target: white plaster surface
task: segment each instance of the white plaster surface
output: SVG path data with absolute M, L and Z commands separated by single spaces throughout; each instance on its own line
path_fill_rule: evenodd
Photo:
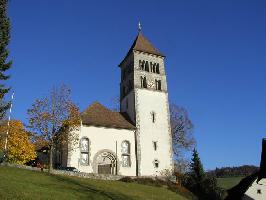
M 266 179 L 261 179 L 263 180 L 260 180 L 257 184 L 256 179 L 245 193 L 244 197 L 241 199 L 246 200 L 252 200 L 250 199 L 259 200 L 266 200 Z M 261 193 L 258 193 L 258 191 L 259 189 Z
M 75 167 L 82 172 L 91 173 L 95 172 L 93 169 L 94 161 L 94 156 L 100 151 L 104 150 L 108 150 L 115 155 L 117 153 L 118 162 L 118 175 L 132 176 L 136 176 L 136 168 L 135 151 L 135 147 L 134 130 L 119 129 L 99 127 L 89 126 L 81 126 L 79 133 L 79 140 L 84 137 L 88 138 L 90 140 L 89 145 L 90 143 L 89 150 L 89 165 L 83 166 L 79 163 L 80 155 L 79 144 L 77 144 L 69 154 L 68 166 Z M 125 140 L 130 141 L 131 167 L 122 167 L 121 162 L 122 152 L 121 143 Z M 117 142 L 117 152 L 116 151 L 116 140 Z
M 141 152 L 140 161 L 140 172 L 142 176 L 161 175 L 160 173 L 165 170 L 172 170 L 172 153 L 171 140 L 168 117 L 168 100 L 167 93 L 161 92 L 152 91 L 144 89 L 137 89 L 136 92 L 137 98 L 136 103 L 138 111 L 138 117 L 137 122 L 139 126 L 139 142 Z M 158 149 L 155 151 L 153 147 L 153 141 L 157 141 Z M 155 169 L 154 162 L 156 158 L 159 162 L 159 167 Z M 155 112 L 155 123 L 152 122 L 152 117 L 151 112 Z

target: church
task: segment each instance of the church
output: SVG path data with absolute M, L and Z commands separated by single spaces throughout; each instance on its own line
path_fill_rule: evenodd
M 127 176 L 161 176 L 164 172 L 173 170 L 173 160 L 172 143 L 168 97 L 167 84 L 164 61 L 165 57 L 139 30 L 138 34 L 131 47 L 125 57 L 119 65 L 121 73 L 120 88 L 120 112 L 114 112 L 97 102 L 94 103 L 81 113 L 81 125 L 77 133 L 79 140 L 73 148 L 69 148 L 61 153 L 60 164 L 65 167 L 75 167 L 81 172 L 103 174 L 109 174 Z

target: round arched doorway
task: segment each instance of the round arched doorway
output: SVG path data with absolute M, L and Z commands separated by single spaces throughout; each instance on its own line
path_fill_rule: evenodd
M 116 158 L 114 154 L 108 151 L 101 151 L 96 154 L 95 163 L 95 172 L 96 170 L 98 174 L 116 174 Z

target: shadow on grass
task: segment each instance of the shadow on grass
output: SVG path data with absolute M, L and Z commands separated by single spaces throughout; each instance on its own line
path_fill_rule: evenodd
M 114 193 L 105 191 L 97 188 L 91 185 L 83 184 L 79 182 L 80 181 L 68 177 L 57 175 L 49 175 L 51 176 L 59 181 L 61 181 L 65 183 L 71 184 L 72 185 L 80 187 L 78 188 L 73 188 L 73 190 L 75 190 L 78 192 L 85 192 L 85 194 L 89 195 L 88 192 L 89 192 L 92 194 L 99 195 L 103 197 L 105 197 L 112 200 L 133 200 L 132 198 L 123 194 L 119 193 Z

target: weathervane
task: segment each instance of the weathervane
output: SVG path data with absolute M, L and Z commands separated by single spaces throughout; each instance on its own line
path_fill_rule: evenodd
M 142 29 L 141 25 L 141 22 L 139 20 L 138 27 L 138 31 L 141 32 L 141 27 Z

